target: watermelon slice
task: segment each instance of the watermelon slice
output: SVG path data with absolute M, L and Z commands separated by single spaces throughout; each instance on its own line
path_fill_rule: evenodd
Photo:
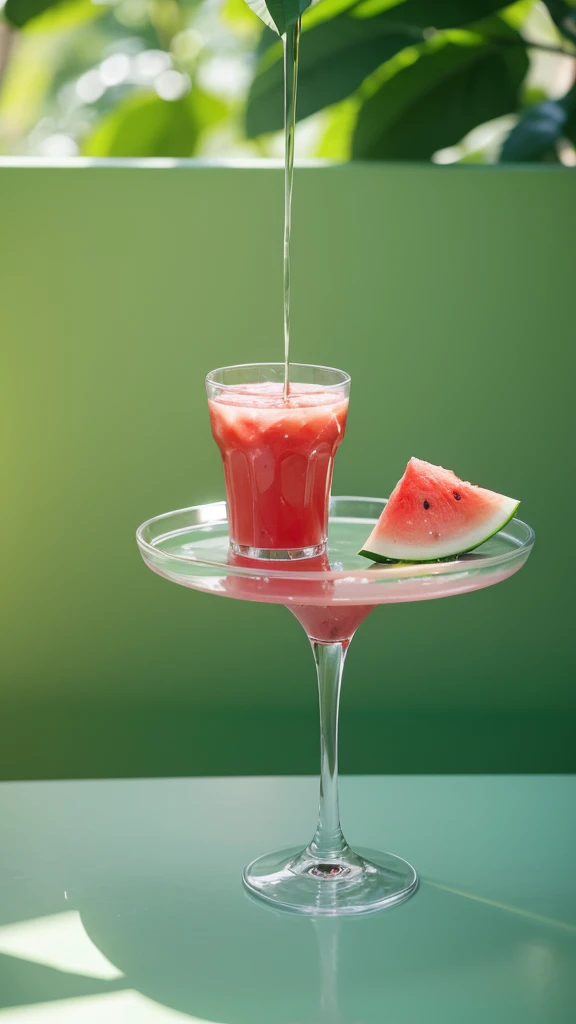
M 519 501 L 461 480 L 451 471 L 416 458 L 411 458 L 402 477 L 394 489 L 378 522 L 359 554 L 378 562 L 428 562 L 450 559 L 473 549 L 491 537 L 513 517 L 519 505 Z

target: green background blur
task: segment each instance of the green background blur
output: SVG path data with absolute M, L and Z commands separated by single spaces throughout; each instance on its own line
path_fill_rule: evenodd
M 2 615 L 0 707 L 0 777 L 315 772 L 317 715 L 313 663 L 303 631 L 284 608 L 221 600 L 171 585 L 144 569 L 133 540 L 138 523 L 160 512 L 223 496 L 220 461 L 209 431 L 202 377 L 214 365 L 281 358 L 282 171 L 274 166 L 227 167 L 165 161 L 163 166 L 114 165 L 29 168 L 7 160 L 0 167 L 0 270 L 2 350 Z M 448 600 L 378 608 L 362 627 L 349 655 L 343 697 L 341 762 L 344 771 L 569 771 L 574 769 L 572 513 L 576 500 L 573 459 L 573 259 L 576 230 L 576 175 L 559 168 L 449 168 L 355 164 L 297 169 L 295 187 L 292 358 L 344 367 L 353 377 L 349 429 L 337 460 L 333 492 L 387 495 L 412 454 L 454 469 L 465 478 L 522 499 L 521 513 L 537 529 L 537 548 L 521 573 L 495 588 Z

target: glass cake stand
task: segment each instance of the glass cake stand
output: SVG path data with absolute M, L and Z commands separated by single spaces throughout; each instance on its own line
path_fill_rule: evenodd
M 516 518 L 478 549 L 450 562 L 417 564 L 372 565 L 356 554 L 379 518 L 386 500 L 366 497 L 332 497 L 330 505 L 328 549 L 325 555 L 289 562 L 246 559 L 229 552 L 226 502 L 209 503 L 163 514 L 147 521 L 137 530 L 137 542 L 144 561 L 151 570 L 175 583 L 211 594 L 243 600 L 283 604 L 299 619 L 311 642 L 318 675 L 320 714 L 320 806 L 316 834 L 306 849 L 294 848 L 263 855 L 244 868 L 243 881 L 248 890 L 274 906 L 302 913 L 328 915 L 361 913 L 385 908 L 406 900 L 419 885 L 415 868 L 397 855 L 369 850 L 352 851 L 343 835 L 339 821 L 337 765 L 339 695 L 345 656 L 355 630 L 376 605 L 434 599 L 474 591 L 503 581 L 521 568 L 534 545 L 532 529 Z

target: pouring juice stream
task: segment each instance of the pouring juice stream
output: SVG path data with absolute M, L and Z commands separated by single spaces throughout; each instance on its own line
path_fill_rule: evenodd
M 284 348 L 284 398 L 287 399 L 289 392 L 290 303 L 291 269 L 291 225 L 295 127 L 297 91 L 298 65 L 301 19 L 297 19 L 293 25 L 289 26 L 283 38 L 284 54 L 284 132 L 285 140 L 284 217 L 283 284 Z
M 222 454 L 226 485 L 231 547 L 236 554 L 254 558 L 303 558 L 320 554 L 326 547 L 329 497 L 334 456 L 344 434 L 348 404 L 349 377 L 344 372 L 327 368 L 290 364 L 290 306 L 291 224 L 298 61 L 301 24 L 299 19 L 283 34 L 285 142 L 283 283 L 284 363 L 223 368 L 208 375 L 207 382 L 212 432 Z

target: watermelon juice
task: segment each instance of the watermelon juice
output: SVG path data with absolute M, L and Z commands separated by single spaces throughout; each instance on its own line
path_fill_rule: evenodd
M 288 397 L 284 397 L 282 382 L 273 380 L 260 380 L 208 391 L 212 432 L 223 459 L 232 551 L 252 558 L 283 558 L 310 557 L 323 551 L 326 545 L 329 497 L 335 453 L 344 435 L 348 406 L 348 391 L 346 378 L 340 386 L 323 386 L 308 380 L 291 382 Z

